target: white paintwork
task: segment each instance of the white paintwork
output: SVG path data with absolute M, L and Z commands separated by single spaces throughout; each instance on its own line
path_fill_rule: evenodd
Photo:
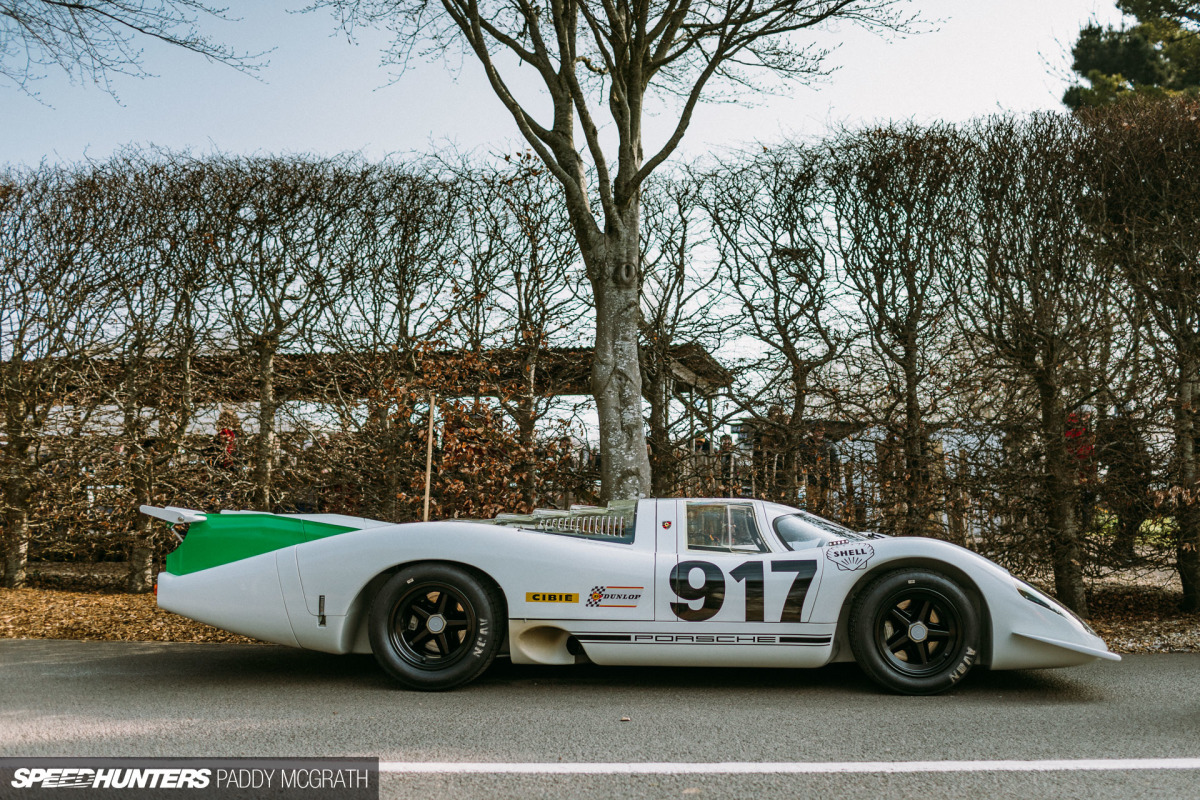
M 267 641 L 294 646 L 301 646 L 292 630 L 276 567 L 276 553 L 272 552 L 237 561 L 223 566 L 182 576 L 159 573 L 157 592 L 157 604 L 166 610 L 239 634 Z
M 967 549 L 934 539 L 883 538 L 832 546 L 822 543 L 791 551 L 773 533 L 765 504 L 753 501 L 768 553 L 739 553 L 687 550 L 686 500 L 640 500 L 634 542 L 626 544 L 471 522 L 451 521 L 395 525 L 334 515 L 296 515 L 361 528 L 183 576 L 160 574 L 159 604 L 168 610 L 256 638 L 333 653 L 371 652 L 366 627 L 371 597 L 366 590 L 373 578 L 401 565 L 421 561 L 447 561 L 470 566 L 488 575 L 501 589 L 507 601 L 510 655 L 515 663 L 570 664 L 577 660 L 567 647 L 574 636 L 592 661 L 602 664 L 813 667 L 853 658 L 846 637 L 847 599 L 878 567 L 916 565 L 947 571 L 970 582 L 982 597 L 990 633 L 990 666 L 994 669 L 1064 667 L 1097 659 L 1119 659 L 1075 617 L 1052 600 L 1034 592 L 1062 613 L 1029 601 L 1018 593 L 1018 583 L 1007 571 Z M 724 582 L 724 599 L 719 611 L 703 621 L 683 621 L 678 614 L 702 607 L 703 599 L 684 601 L 670 584 L 671 573 L 683 561 L 703 561 L 718 569 Z M 799 561 L 812 563 L 812 575 L 798 620 L 781 622 Z M 762 576 L 762 621 L 749 621 L 747 564 Z M 594 587 L 607 587 L 599 606 L 587 604 Z M 703 577 L 703 571 L 693 567 L 688 578 Z
M 363 529 L 393 525 L 393 523 L 366 518 L 335 514 L 274 514 L 273 516 L 328 524 L 355 529 Z M 220 515 L 264 515 L 265 512 L 253 510 L 221 510 Z
M 164 520 L 172 524 L 178 524 L 202 522 L 206 520 L 207 516 L 205 512 L 169 506 L 163 507 L 156 507 L 148 505 L 141 505 L 139 509 L 141 513 Z

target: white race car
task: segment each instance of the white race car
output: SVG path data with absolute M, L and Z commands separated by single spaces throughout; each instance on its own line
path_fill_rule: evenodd
M 261 640 L 332 653 L 373 653 L 385 672 L 410 689 L 442 690 L 468 683 L 505 651 L 518 664 L 566 665 L 584 661 L 607 665 L 814 667 L 853 659 L 875 681 L 896 693 L 931 694 L 954 687 L 976 664 L 996 669 L 1063 667 L 1101 659 L 1120 660 L 1088 626 L 1064 606 L 976 553 L 943 541 L 858 533 L 793 507 L 743 499 L 648 499 L 609 505 L 501 516 L 494 520 L 396 524 L 337 515 L 277 515 L 246 511 L 211 514 L 180 508 L 142 506 L 143 512 L 189 528 L 158 577 L 157 604 L 166 610 Z

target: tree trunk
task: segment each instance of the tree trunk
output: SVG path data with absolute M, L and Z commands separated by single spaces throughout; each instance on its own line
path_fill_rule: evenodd
M 664 360 L 655 355 L 657 375 L 649 378 L 648 394 L 650 398 L 649 437 L 652 465 L 652 495 L 656 497 L 670 497 L 675 493 L 677 477 L 675 453 L 672 451 L 668 427 L 669 379 L 665 374 Z
M 275 347 L 272 342 L 262 345 L 259 354 L 258 376 L 259 380 L 259 393 L 258 434 L 255 447 L 254 479 L 255 503 L 261 511 L 269 511 L 273 500 L 272 493 L 273 470 L 275 453 L 275 422 L 276 400 L 274 388 L 274 365 Z
M 134 538 L 129 557 L 129 572 L 126 578 L 126 590 L 132 593 L 145 593 L 152 590 L 154 583 L 153 558 L 154 553 L 153 540 L 154 531 L 152 518 L 139 513 L 133 534 Z M 152 457 L 148 454 L 142 453 L 137 456 L 132 466 L 134 471 L 135 506 L 150 505 L 150 488 L 153 480 L 149 474 Z
M 927 478 L 922 416 L 919 402 L 916 345 L 914 340 L 905 352 L 903 365 L 905 385 L 905 423 L 903 448 L 905 517 L 903 534 L 910 536 L 926 536 L 928 524 L 928 511 L 925 507 Z
M 1047 518 L 1049 523 L 1050 546 L 1057 598 L 1082 617 L 1089 617 L 1083 579 L 1080 538 L 1077 510 L 1078 487 L 1065 435 L 1065 414 L 1059 401 L 1057 386 L 1052 379 L 1044 377 L 1038 381 L 1043 440 L 1046 451 L 1045 479 L 1046 483 Z
M 401 464 L 404 448 L 401 439 L 402 433 L 400 427 L 389 412 L 383 411 L 378 427 L 384 458 L 382 465 L 384 496 L 380 505 L 384 518 L 395 523 L 401 520 L 400 508 L 401 478 L 406 472 Z
M 154 585 L 153 536 L 153 520 L 139 514 L 139 521 L 134 533 L 135 542 L 130 552 L 130 570 L 126 580 L 126 590 L 132 593 L 145 593 L 151 591 Z
M 786 449 L 785 462 L 787 466 L 782 502 L 791 506 L 800 506 L 801 477 L 815 464 L 815 431 L 805 429 L 808 372 L 793 365 L 791 375 L 795 391 L 792 407 L 781 437 Z M 803 485 L 805 495 L 803 507 L 809 510 L 813 509 L 808 493 L 807 477 Z
M 1178 402 L 1175 410 L 1178 469 L 1179 506 L 1176 515 L 1178 531 L 1176 558 L 1183 591 L 1182 610 L 1190 612 L 1200 611 L 1200 485 L 1198 481 L 1197 453 L 1196 404 L 1200 399 L 1197 384 L 1200 379 L 1200 366 L 1194 361 L 1185 359 L 1181 364 Z
M 9 461 L 6 471 L 4 492 L 5 510 L 4 572 L 3 585 L 8 588 L 20 588 L 25 586 L 30 533 L 29 526 L 29 500 L 32 490 L 32 481 L 29 474 L 31 463 L 28 454 L 28 446 L 23 437 L 8 445 L 13 450 L 8 453 Z
M 534 401 L 532 395 L 519 398 L 513 415 L 518 429 L 518 443 L 521 449 L 521 461 L 519 468 L 522 476 L 520 482 L 522 498 L 531 512 L 536 506 L 537 461 L 534 453 L 536 420 L 534 412 Z
M 30 534 L 28 516 L 33 483 L 32 477 L 33 463 L 30 458 L 30 442 L 25 424 L 26 405 L 16 390 L 9 390 L 8 395 L 6 428 L 8 440 L 0 451 L 4 464 L 4 564 L 3 587 L 20 588 L 25 586 Z M 15 369 L 21 369 L 17 363 Z
M 596 332 L 591 384 L 598 411 L 601 452 L 601 502 L 649 496 L 651 486 L 650 471 L 642 412 L 642 392 L 638 336 L 640 317 L 640 279 L 638 269 L 638 230 L 635 218 L 625 231 L 605 233 L 583 252 L 594 294 L 596 313 Z
M 28 511 L 24 505 L 14 507 L 11 503 L 5 514 L 5 568 L 3 584 L 7 588 L 23 588 L 26 584 L 26 569 L 28 556 L 29 538 Z

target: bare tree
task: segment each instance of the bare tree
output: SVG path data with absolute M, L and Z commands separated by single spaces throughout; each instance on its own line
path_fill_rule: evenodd
M 214 232 L 216 277 L 221 286 L 222 319 L 241 352 L 250 358 L 257 385 L 257 429 L 253 460 L 254 502 L 263 510 L 273 507 L 276 452 L 276 417 L 281 402 L 276 390 L 277 355 L 298 342 L 311 342 L 314 325 L 326 313 L 323 301 L 332 297 L 325 284 L 339 275 L 332 260 L 343 252 L 338 240 L 350 220 L 344 185 L 331 162 L 291 158 L 219 159 L 211 159 L 206 165 L 211 171 L 211 202 L 219 203 L 225 228 Z
M 489 315 L 503 364 L 494 365 L 514 376 L 499 387 L 498 399 L 503 410 L 516 423 L 518 480 L 524 491 L 524 502 L 532 508 L 538 483 L 535 432 L 554 401 L 554 385 L 548 350 L 565 340 L 582 313 L 575 290 L 578 252 L 561 204 L 555 202 L 553 180 L 532 153 L 508 158 L 503 166 L 478 167 L 461 179 L 472 187 L 469 223 L 474 230 L 470 238 L 473 243 L 487 242 L 480 259 L 468 254 L 470 263 L 491 262 L 493 285 L 489 288 L 476 284 L 471 290 L 485 296 L 493 311 Z
M 197 0 L 0 0 L 0 76 L 28 93 L 31 83 L 44 76 L 45 68 L 56 67 L 73 77 L 99 84 L 111 92 L 110 80 L 113 74 L 146 75 L 141 64 L 140 41 L 162 41 L 242 70 L 257 69 L 261 56 L 237 52 L 207 37 L 201 30 L 201 18 L 226 19 L 225 9 Z
M 681 490 L 682 473 L 685 465 L 679 462 L 681 450 L 695 457 L 694 431 L 689 421 L 708 416 L 693 390 L 685 394 L 680 391 L 680 378 L 688 378 L 694 388 L 696 377 L 678 374 L 678 352 L 698 345 L 709 352 L 716 349 L 728 322 L 720 305 L 721 295 L 716 285 L 721 277 L 714 265 L 699 256 L 709 237 L 700 202 L 700 185 L 696 177 L 685 173 L 679 176 L 654 176 L 645 184 L 642 197 L 642 356 L 644 394 L 649 407 L 648 422 L 653 496 L 665 497 Z M 715 419 L 706 419 L 708 432 L 715 427 Z
M 1089 131 L 1098 140 L 1093 193 L 1088 218 L 1100 236 L 1099 256 L 1119 269 L 1137 299 L 1143 303 L 1154 334 L 1148 338 L 1163 369 L 1173 421 L 1174 454 L 1169 491 L 1159 500 L 1174 512 L 1177 566 L 1183 589 L 1183 607 L 1190 612 L 1200 610 L 1200 454 L 1196 451 L 1200 428 L 1200 229 L 1200 106 L 1193 99 L 1168 102 L 1132 102 L 1084 116 Z
M 602 494 L 607 498 L 631 498 L 650 491 L 650 470 L 645 443 L 638 347 L 640 284 L 640 192 L 645 179 L 677 149 L 705 92 L 723 82 L 745 92 L 764 73 L 796 79 L 818 73 L 825 50 L 800 42 L 795 34 L 841 20 L 878 28 L 899 25 L 892 0 L 774 0 L 765 5 L 679 0 L 632 5 L 558 0 L 479 3 L 474 0 L 446 0 L 435 6 L 416 0 L 317 0 L 313 6 L 333 9 L 346 29 L 359 25 L 387 25 L 397 32 L 394 60 L 402 66 L 414 52 L 437 53 L 460 48 L 481 62 L 493 90 L 513 117 L 523 137 L 561 185 L 565 204 L 591 286 L 596 322 L 592 384 L 598 410 L 602 459 Z M 656 93 L 680 99 L 675 127 L 661 146 L 646 157 L 643 138 L 644 116 Z M 500 52 L 531 68 L 549 96 L 549 117 L 538 121 L 534 99 L 520 100 L 512 88 Z M 607 149 L 599 113 L 606 102 L 616 146 Z M 576 131 L 583 131 L 584 148 L 576 146 Z
M 856 353 L 857 377 L 850 379 L 861 391 L 844 393 L 839 398 L 900 442 L 896 532 L 908 535 L 929 535 L 941 531 L 929 516 L 932 455 L 928 417 L 946 395 L 937 369 L 944 362 L 949 326 L 948 303 L 952 295 L 957 251 L 962 238 L 967 175 L 962 162 L 962 147 L 954 130 L 941 125 L 924 128 L 905 125 L 841 135 L 832 145 L 827 167 L 831 198 L 832 244 L 838 254 L 841 276 L 856 301 L 867 336 L 864 347 Z
M 161 541 L 161 527 L 136 511 L 140 505 L 158 503 L 164 475 L 171 483 L 172 469 L 196 417 L 195 358 L 205 343 L 210 311 L 205 295 L 211 275 L 212 244 L 203 237 L 206 198 L 190 194 L 195 165 L 165 153 L 139 154 L 132 151 L 93 168 L 108 209 L 121 218 L 121 226 L 97 255 L 110 278 L 106 286 L 117 310 L 107 331 L 113 375 L 104 366 L 94 382 L 96 400 L 116 408 L 120 482 L 125 486 L 124 511 L 114 517 L 132 533 L 126 589 L 133 592 L 151 591 L 154 579 L 154 558 Z
M 792 145 L 742 160 L 706 175 L 703 203 L 711 219 L 725 291 L 733 298 L 741 323 L 736 329 L 759 344 L 763 353 L 752 362 L 737 401 L 741 411 L 752 418 L 759 458 L 761 493 L 785 503 L 798 502 L 806 471 L 815 458 L 814 441 L 821 433 L 811 419 L 815 397 L 825 396 L 820 373 L 845 354 L 852 335 L 838 306 L 825 220 L 829 198 L 823 178 L 823 156 L 819 150 Z
M 454 230 L 455 261 L 451 273 L 452 299 L 450 306 L 453 329 L 451 333 L 458 345 L 476 354 L 500 344 L 499 299 L 493 295 L 505 271 L 503 237 L 512 232 L 497 229 L 496 218 L 505 216 L 502 209 L 506 178 L 496 175 L 489 179 L 480 172 L 480 166 L 469 159 L 463 159 L 453 165 L 456 186 L 463 194 L 462 211 Z
M 974 244 L 963 290 L 955 294 L 962 303 L 958 318 L 985 359 L 996 360 L 1028 396 L 1036 415 L 1047 529 L 1044 545 L 1051 555 L 1057 596 L 1077 613 L 1088 615 L 1083 580 L 1083 531 L 1078 461 L 1080 454 L 1067 435 L 1078 423 L 1070 415 L 1082 413 L 1081 387 L 1089 385 L 1089 350 L 1104 337 L 1107 320 L 1096 298 L 1102 294 L 1110 277 L 1092 262 L 1080 215 L 1086 195 L 1086 165 L 1091 157 L 1079 127 L 1068 116 L 1040 114 L 1023 121 L 998 117 L 975 127 Z
M 338 251 L 331 261 L 338 279 L 322 284 L 319 304 L 326 310 L 313 336 L 338 362 L 324 395 L 338 415 L 344 435 L 335 442 L 320 436 L 311 437 L 319 458 L 321 479 L 357 486 L 361 513 L 374 513 L 389 519 L 399 519 L 406 472 L 400 465 L 413 432 L 407 420 L 398 419 L 393 389 L 414 374 L 421 349 L 443 332 L 449 318 L 455 222 L 461 213 L 461 193 L 453 182 L 442 178 L 432 164 L 421 160 L 377 165 L 348 164 L 338 167 L 346 186 L 349 222 L 331 244 Z M 338 461 L 338 475 L 334 477 L 329 461 Z M 365 406 L 365 415 L 355 413 Z
M 0 387 L 5 437 L 0 452 L 5 554 L 4 586 L 19 587 L 25 583 L 30 533 L 30 499 L 37 487 L 40 471 L 38 448 L 49 415 L 64 403 L 88 359 L 106 352 L 104 330 L 113 310 L 112 295 L 106 289 L 112 273 L 102 269 L 98 256 L 109 245 L 112 232 L 119 229 L 124 218 L 119 208 L 101 203 L 95 178 L 43 166 L 36 170 L 0 174 Z

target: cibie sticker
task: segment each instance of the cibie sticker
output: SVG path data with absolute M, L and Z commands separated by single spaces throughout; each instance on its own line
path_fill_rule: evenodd
M 532 592 L 526 594 L 526 602 L 553 603 L 577 603 L 579 600 L 579 595 L 575 593 Z
M 662 528 L 665 529 L 670 529 L 672 525 L 671 521 L 667 520 L 662 522 Z
M 852 544 L 834 547 L 826 549 L 826 558 L 837 565 L 838 569 L 844 571 L 853 571 L 864 569 L 868 564 L 870 559 L 874 554 L 873 546 L 866 543 L 856 543 Z
M 644 587 L 621 586 L 594 586 L 589 594 L 586 607 L 615 608 L 636 608 L 638 603 L 642 596 Z

